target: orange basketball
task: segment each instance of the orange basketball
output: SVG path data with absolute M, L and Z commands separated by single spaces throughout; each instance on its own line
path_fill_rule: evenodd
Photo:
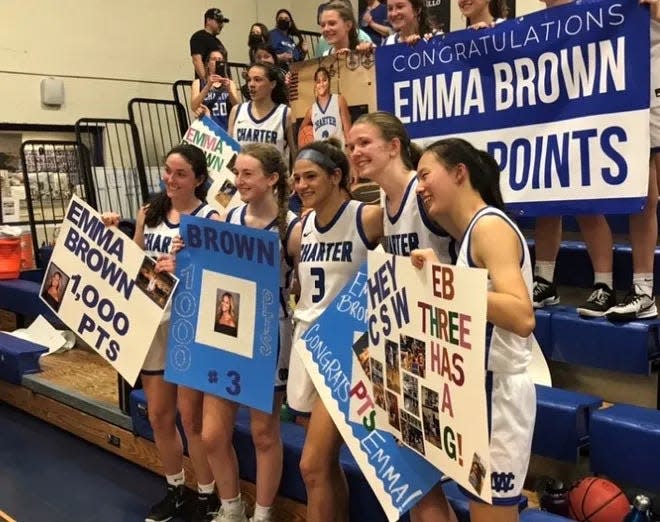
M 300 128 L 298 135 L 298 147 L 302 147 L 314 141 L 314 135 L 313 128 L 310 124 Z
M 629 502 L 625 495 L 618 486 L 607 480 L 595 477 L 588 477 L 583 479 L 573 487 L 569 493 L 569 516 L 579 522 L 621 522 L 630 510 Z

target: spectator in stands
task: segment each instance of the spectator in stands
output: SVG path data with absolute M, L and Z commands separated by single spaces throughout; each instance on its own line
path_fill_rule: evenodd
M 191 90 L 191 107 L 197 116 L 208 115 L 221 127 L 226 131 L 228 127 L 228 116 L 232 107 L 240 103 L 239 95 L 236 85 L 227 75 L 227 65 L 220 50 L 211 51 L 205 66 L 206 79 L 194 79 Z
M 215 490 L 215 484 L 201 438 L 203 393 L 184 386 L 178 386 L 164 380 L 164 375 L 169 326 L 169 321 L 160 323 L 141 370 L 141 378 L 148 404 L 148 418 L 154 433 L 154 440 L 161 459 L 167 485 L 167 495 L 151 508 L 145 522 L 165 522 L 183 514 L 187 496 L 185 492 L 185 476 L 183 466 L 183 444 L 177 425 L 177 411 L 180 415 L 186 437 L 188 451 L 198 483 L 198 492 L 195 509 L 192 520 L 196 522 L 209 522 L 219 505 Z M 186 144 L 174 147 L 166 156 L 162 178 L 164 189 L 152 198 L 150 202 L 139 210 L 134 237 L 134 241 L 145 250 L 145 254 L 156 259 L 155 272 L 174 272 L 180 221 L 182 215 L 193 215 L 214 220 L 220 220 L 218 212 L 206 203 L 208 173 L 205 155 L 199 148 Z M 120 215 L 111 212 L 102 214 L 103 222 L 108 226 L 116 226 L 120 220 Z
M 277 56 L 274 50 L 269 45 L 261 44 L 254 49 L 254 60 L 250 63 L 253 64 L 263 62 L 268 63 L 273 65 L 281 76 L 282 80 L 286 85 L 287 80 L 286 80 L 288 73 L 279 67 Z M 241 88 L 241 92 L 244 101 L 248 101 L 251 99 L 247 82 L 247 70 L 244 70 L 243 77 L 246 81 Z
M 531 360 L 531 338 L 535 325 L 535 317 L 531 300 L 533 286 L 531 260 L 524 236 L 506 215 L 500 189 L 500 171 L 494 159 L 484 151 L 479 151 L 463 139 L 451 138 L 437 141 L 426 149 L 417 167 L 417 194 L 422 198 L 430 216 L 461 243 L 456 266 L 485 268 L 488 272 L 487 318 L 492 335 L 488 337 L 486 349 L 487 382 L 474 384 L 482 389 L 486 385 L 490 391 L 488 402 L 489 418 L 488 427 L 490 443 L 489 466 L 492 477 L 481 477 L 496 483 L 499 477 L 506 476 L 511 479 L 506 487 L 492 487 L 492 505 L 483 502 L 463 490 L 470 500 L 470 522 L 515 522 L 519 520 L 518 508 L 530 458 L 536 411 L 535 387 L 527 368 Z M 422 268 L 426 262 L 438 263 L 438 257 L 433 249 L 412 251 L 411 260 L 416 267 Z M 427 520 L 444 520 L 437 516 Z
M 350 0 L 334 0 L 319 6 L 319 13 L 318 22 L 321 27 L 321 15 L 324 10 L 332 4 L 335 3 L 343 4 L 353 13 L 353 8 Z M 330 46 L 326 38 L 322 35 L 316 47 L 316 57 L 326 56 Z M 357 29 L 357 37 L 359 42 L 372 43 L 371 37 L 359 27 Z
M 352 8 L 348 7 L 344 2 L 334 1 L 324 8 L 321 14 L 321 31 L 323 36 L 330 47 L 325 50 L 323 54 L 325 56 L 357 49 L 358 42 L 357 25 Z
M 458 5 L 462 15 L 466 18 L 467 26 L 476 29 L 491 27 L 495 24 L 500 22 L 507 18 L 508 10 L 505 0 L 458 0 Z
M 269 45 L 275 50 L 280 64 L 288 70 L 288 65 L 293 62 L 305 60 L 308 50 L 307 44 L 304 40 L 302 35 L 296 25 L 290 12 L 286 9 L 280 9 L 276 14 L 276 27 L 271 30 L 269 36 Z M 293 41 L 295 36 L 297 42 Z
M 387 0 L 388 20 L 392 28 L 393 33 L 383 40 L 383 45 L 388 45 L 400 42 L 406 42 L 413 43 L 425 35 L 431 33 L 431 28 L 428 22 L 426 9 L 424 0 Z
M 204 79 L 206 74 L 204 64 L 207 60 L 209 55 L 212 50 L 221 50 L 226 60 L 228 59 L 228 54 L 226 48 L 216 36 L 220 33 L 225 23 L 229 22 L 220 9 L 212 8 L 206 11 L 204 17 L 204 28 L 194 33 L 190 39 L 190 51 L 195 72 L 195 78 Z
M 256 23 L 251 26 L 248 39 L 248 47 L 249 49 L 248 54 L 250 63 L 254 63 L 259 60 L 255 60 L 255 50 L 259 47 L 268 45 L 269 39 L 270 38 L 268 29 L 263 23 Z
M 360 24 L 362 28 L 370 37 L 373 43 L 377 46 L 381 44 L 383 39 L 389 35 L 391 31 L 387 14 L 387 5 L 377 0 L 367 0 L 364 8 L 359 15 Z
M 613 289 L 613 237 L 604 215 L 583 215 L 576 216 L 592 262 L 594 273 L 594 287 L 586 301 L 576 309 L 581 316 L 592 317 L 603 316 L 616 302 L 615 293 Z M 535 308 L 558 304 L 560 300 L 554 280 L 554 272 L 562 235 L 562 216 L 543 216 L 536 219 L 535 236 L 534 299 Z M 548 8 L 570 3 L 573 0 L 544 0 Z

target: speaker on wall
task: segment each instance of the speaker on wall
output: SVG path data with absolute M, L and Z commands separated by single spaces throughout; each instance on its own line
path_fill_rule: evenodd
M 64 82 L 60 79 L 49 77 L 51 78 L 46 78 L 41 81 L 41 100 L 42 104 L 52 106 L 61 106 L 64 102 Z

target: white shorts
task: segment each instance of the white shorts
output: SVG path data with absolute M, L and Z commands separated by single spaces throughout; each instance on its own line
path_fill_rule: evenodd
M 318 396 L 317 392 L 300 356 L 295 348 L 291 350 L 289 368 L 289 377 L 287 385 L 287 403 L 289 408 L 293 413 L 301 415 L 309 415 Z M 296 325 L 293 338 L 293 347 L 309 325 L 298 322 Z
M 536 412 L 536 396 L 534 383 L 528 373 L 510 374 L 487 372 L 487 397 L 489 411 L 491 482 L 493 505 L 517 505 L 520 500 L 529 464 Z M 479 500 L 464 490 L 464 494 L 475 500 Z
M 169 328 L 169 322 L 161 322 L 158 327 L 155 335 L 149 349 L 141 370 L 145 375 L 162 375 L 164 372 L 167 353 L 168 334 Z
M 280 318 L 279 342 L 278 353 L 278 361 L 276 369 L 275 382 L 275 391 L 286 391 L 289 373 L 289 367 L 291 355 L 293 323 L 291 318 Z
M 650 110 L 650 148 L 652 153 L 656 153 L 660 152 L 660 106 L 652 106 Z

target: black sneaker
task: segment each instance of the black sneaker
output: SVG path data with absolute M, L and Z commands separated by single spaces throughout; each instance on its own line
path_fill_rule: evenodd
M 194 510 L 190 519 L 190 522 L 211 522 L 218 512 L 220 508 L 220 502 L 215 492 L 210 494 L 200 493 L 199 492 L 194 503 Z
M 610 309 L 616 305 L 616 298 L 614 290 L 602 282 L 594 285 L 592 292 L 584 304 L 577 308 L 577 311 L 580 316 L 587 317 L 603 317 Z
M 613 321 L 629 321 L 637 319 L 647 319 L 656 318 L 658 313 L 654 297 L 645 294 L 640 292 L 634 286 L 621 303 L 614 306 L 610 309 L 606 315 L 607 319 Z
M 554 305 L 559 304 L 560 300 L 555 284 L 539 276 L 534 276 L 533 297 L 533 304 L 534 308 L 542 308 L 547 305 Z
M 166 522 L 181 514 L 184 505 L 185 485 L 174 486 L 169 484 L 167 486 L 167 494 L 162 500 L 153 506 L 145 520 L 145 522 Z

